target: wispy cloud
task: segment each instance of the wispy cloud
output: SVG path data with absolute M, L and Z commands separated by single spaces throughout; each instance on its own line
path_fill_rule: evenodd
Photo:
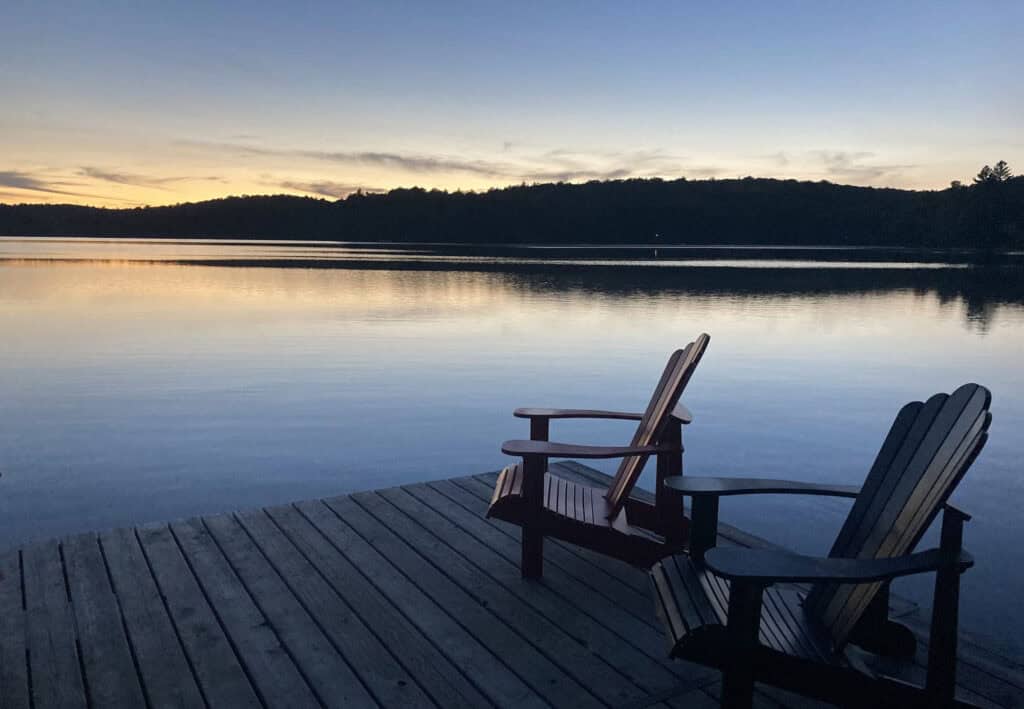
M 10 188 L 40 192 L 74 195 L 76 193 L 61 189 L 57 189 L 54 185 L 60 183 L 53 183 L 35 176 L 29 173 L 18 171 L 0 171 L 0 186 Z
M 0 187 L 9 188 L 47 194 L 52 194 L 76 197 L 86 197 L 98 199 L 108 199 L 108 197 L 64 188 L 77 186 L 76 183 L 57 180 L 22 171 L 0 171 Z
M 242 157 L 267 156 L 299 158 L 341 164 L 389 167 L 416 173 L 445 172 L 459 172 L 494 177 L 507 175 L 515 171 L 512 165 L 500 162 L 452 157 L 375 151 L 333 151 L 302 149 L 286 149 L 268 148 L 243 144 L 202 141 L 179 141 L 179 144 L 201 149 L 214 150 Z
M 493 159 L 383 151 L 342 151 L 270 148 L 248 144 L 204 141 L 179 141 L 179 144 L 195 149 L 216 151 L 242 158 L 265 157 L 282 157 L 300 160 L 310 160 L 357 167 L 381 167 L 419 175 L 457 173 L 507 182 L 528 181 L 566 181 L 653 176 L 673 176 L 681 174 L 712 175 L 723 171 L 716 167 L 684 167 L 682 159 L 659 150 L 611 153 L 573 151 L 562 149 L 531 155 L 516 153 L 514 159 Z M 512 144 L 506 141 L 501 148 L 503 156 L 511 153 Z
M 313 181 L 284 181 L 277 183 L 277 187 L 333 198 L 342 198 L 358 191 L 367 192 L 382 192 L 386 190 L 364 186 L 337 182 L 326 180 L 315 180 Z
M 159 177 L 128 172 L 110 170 L 94 167 L 86 166 L 80 168 L 77 174 L 81 176 L 118 184 L 159 189 L 166 189 L 166 185 L 184 181 L 217 181 L 221 179 L 217 177 L 169 176 Z
M 892 178 L 904 170 L 918 167 L 912 164 L 885 164 L 873 163 L 872 160 L 877 157 L 875 153 L 866 151 L 836 151 L 821 150 L 810 153 L 822 163 L 826 174 L 838 180 L 849 182 L 871 182 L 883 177 Z
M 609 180 L 620 179 L 635 176 L 632 170 L 625 168 L 614 168 L 609 170 L 587 169 L 545 170 L 523 174 L 522 178 L 528 182 L 564 182 L 590 180 Z

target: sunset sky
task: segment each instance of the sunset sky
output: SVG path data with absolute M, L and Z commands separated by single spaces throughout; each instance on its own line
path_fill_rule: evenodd
M 53 202 L 119 206 L 174 203 L 236 194 L 285 193 L 329 197 L 401 186 L 473 189 L 533 182 L 649 176 L 699 178 L 755 175 L 913 188 L 942 188 L 954 179 L 969 180 L 982 164 L 1005 158 L 1019 173 L 1024 167 L 1024 2 L 786 2 L 496 3 L 31 2 L 6 0 L 0 19 L 0 202 Z

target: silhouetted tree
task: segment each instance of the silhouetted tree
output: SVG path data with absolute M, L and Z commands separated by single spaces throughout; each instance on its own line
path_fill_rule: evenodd
M 1010 179 L 1013 176 L 1006 161 L 1000 160 L 991 171 L 992 176 L 999 182 L 1004 182 Z
M 991 182 L 995 180 L 992 168 L 986 164 L 974 178 L 974 184 L 982 184 Z

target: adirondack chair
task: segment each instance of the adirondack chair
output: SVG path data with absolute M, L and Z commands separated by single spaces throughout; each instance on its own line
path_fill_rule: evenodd
M 502 452 L 523 458 L 520 463 L 506 467 L 498 476 L 487 515 L 522 526 L 521 573 L 526 578 L 539 578 L 542 574 L 544 536 L 559 538 L 644 567 L 685 545 L 687 528 L 682 506 L 682 496 L 661 484 L 667 479 L 682 475 L 682 426 L 693 419 L 679 400 L 711 338 L 705 333 L 672 354 L 644 413 L 595 410 L 519 408 L 513 415 L 530 420 L 531 439 L 504 441 Z M 548 441 L 550 420 L 569 418 L 639 420 L 638 427 L 629 446 L 581 446 Z M 617 472 L 608 489 L 599 489 L 556 476 L 546 471 L 547 458 L 623 458 Z M 657 492 L 654 506 L 629 497 L 650 455 L 657 456 Z
M 962 528 L 969 516 L 949 505 L 946 501 L 986 442 L 990 420 L 990 391 L 976 384 L 966 384 L 950 395 L 936 394 L 925 403 L 911 402 L 900 410 L 862 487 L 831 486 L 776 480 L 687 477 L 667 483 L 694 500 L 691 555 L 668 557 L 651 568 L 657 611 L 667 631 L 673 656 L 723 669 L 722 706 L 749 706 L 755 680 L 848 706 L 954 706 L 959 576 L 974 562 L 962 548 Z M 811 557 L 772 550 L 714 546 L 719 497 L 761 493 L 832 495 L 856 499 L 827 558 Z M 869 670 L 878 653 L 907 656 L 914 653 L 914 635 L 888 617 L 889 582 L 898 577 L 925 572 L 936 572 L 925 687 L 907 684 Z M 943 510 L 940 547 L 914 554 L 913 550 L 939 511 Z

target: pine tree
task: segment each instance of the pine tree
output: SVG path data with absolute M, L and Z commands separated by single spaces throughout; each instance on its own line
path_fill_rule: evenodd
M 1009 168 L 1008 164 L 1004 161 L 1000 160 L 991 171 L 993 177 L 996 181 L 1003 182 L 1007 181 L 1012 177 L 1012 173 Z

